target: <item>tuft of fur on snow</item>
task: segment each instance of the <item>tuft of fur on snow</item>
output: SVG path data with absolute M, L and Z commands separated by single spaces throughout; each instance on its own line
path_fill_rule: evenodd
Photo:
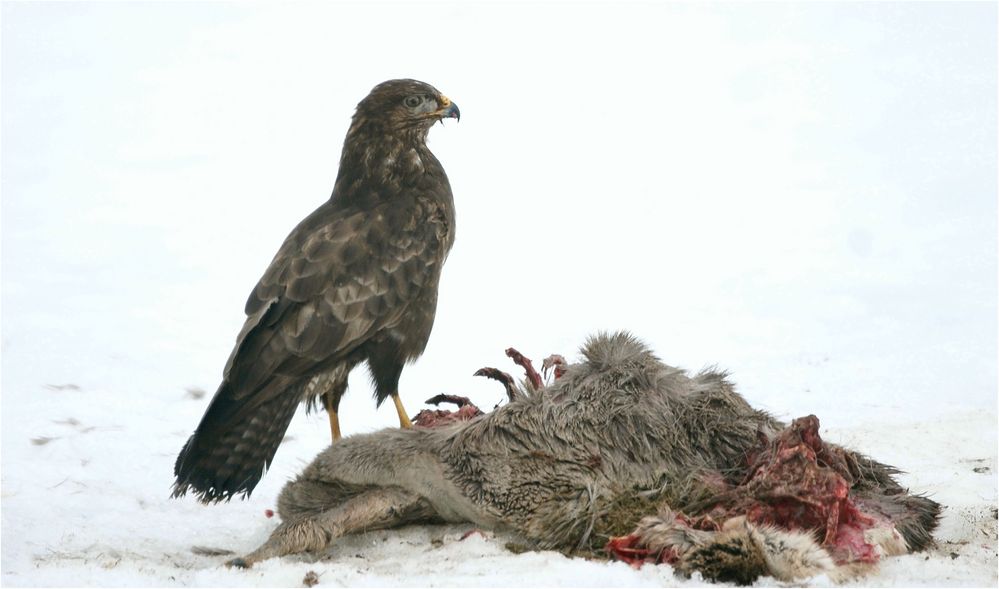
M 864 541 L 876 547 L 879 557 L 892 556 L 896 556 L 908 553 L 909 550 L 904 539 L 894 526 L 880 526 L 869 529 L 864 532 Z
M 675 552 L 676 557 L 681 558 L 696 547 L 705 545 L 713 539 L 716 533 L 712 531 L 706 531 L 694 529 L 677 519 L 677 513 L 667 507 L 662 509 L 656 515 L 642 518 L 634 532 L 637 537 L 639 544 L 647 548 L 653 553 L 659 553 L 668 547 Z
M 221 548 L 200 546 L 196 545 L 191 547 L 191 553 L 201 556 L 211 556 L 209 557 L 231 555 L 235 553 L 231 550 Z
M 700 573 L 703 578 L 718 582 L 729 582 L 741 585 L 750 585 L 760 577 L 772 573 L 768 569 L 766 560 L 759 547 L 745 531 L 736 529 L 712 534 L 711 541 L 695 547 L 674 565 L 675 570 L 683 576 L 690 577 L 695 571 Z
M 730 526 L 747 535 L 759 549 L 771 574 L 780 581 L 791 582 L 808 579 L 817 575 L 831 572 L 835 567 L 835 563 L 830 554 L 817 543 L 812 535 L 804 532 L 783 530 L 770 526 L 750 524 L 743 516 L 726 522 L 726 530 Z
M 687 578 L 694 572 L 699 572 L 705 579 L 748 585 L 761 576 L 770 575 L 783 582 L 795 582 L 833 571 L 836 566 L 831 556 L 808 533 L 783 530 L 771 526 L 750 524 L 744 516 L 728 519 L 719 532 L 694 529 L 670 509 L 663 509 L 657 515 L 644 518 L 634 532 L 638 544 L 654 555 L 669 554 L 676 571 Z

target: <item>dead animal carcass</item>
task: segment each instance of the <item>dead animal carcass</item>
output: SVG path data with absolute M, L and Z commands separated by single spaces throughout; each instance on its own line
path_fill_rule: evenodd
M 857 453 L 821 441 L 814 415 L 786 425 L 749 406 L 720 372 L 706 371 L 693 376 L 663 363 L 633 336 L 620 333 L 592 337 L 582 349 L 582 363 L 556 366 L 559 377 L 545 387 L 531 368 L 525 387 L 508 386 L 512 401 L 486 415 L 467 408 L 453 419 L 436 411 L 431 417 L 436 427 L 386 430 L 342 439 L 323 452 L 280 493 L 278 511 L 283 521 L 262 547 L 230 563 L 244 567 L 271 557 L 324 550 L 339 537 L 359 531 L 435 522 L 468 522 L 482 528 L 515 532 L 530 547 L 587 555 L 610 555 L 634 563 L 667 562 L 683 575 L 696 571 L 711 579 L 747 583 L 764 574 L 789 582 L 822 573 L 838 579 L 860 573 L 883 556 L 923 549 L 930 541 L 941 506 L 900 487 L 892 477 L 897 471 Z M 522 365 L 529 361 L 510 353 Z

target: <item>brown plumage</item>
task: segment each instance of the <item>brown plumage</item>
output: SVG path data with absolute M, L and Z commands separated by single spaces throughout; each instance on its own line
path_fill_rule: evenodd
M 247 318 L 226 365 L 222 381 L 198 427 L 179 454 L 175 466 L 174 497 L 193 490 L 204 503 L 227 499 L 238 493 L 249 495 L 271 462 L 300 401 L 314 404 L 319 397 L 329 412 L 334 438 L 339 436 L 336 411 L 352 367 L 366 361 L 374 383 L 377 404 L 392 395 L 403 426 L 409 423 L 398 397 L 397 387 L 403 366 L 423 353 L 434 321 L 440 272 L 455 236 L 455 214 L 451 188 L 441 164 L 425 145 L 428 131 L 435 122 L 460 115 L 457 106 L 430 85 L 413 80 L 392 80 L 378 85 L 358 105 L 344 144 L 332 197 L 301 222 L 286 239 L 246 302 Z

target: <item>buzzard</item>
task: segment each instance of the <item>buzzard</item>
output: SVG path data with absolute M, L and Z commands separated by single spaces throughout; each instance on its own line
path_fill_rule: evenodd
M 181 451 L 175 464 L 174 498 L 192 491 L 205 503 L 228 500 L 238 492 L 248 497 L 270 464 L 300 401 L 314 407 L 320 399 L 329 416 L 333 440 L 340 437 L 337 410 L 352 368 L 366 361 L 374 384 L 377 405 L 392 396 L 402 428 L 411 426 L 397 391 L 403 365 L 423 354 L 434 322 L 440 273 L 455 237 L 455 212 L 451 188 L 443 167 L 425 144 L 430 127 L 436 122 L 461 116 L 457 106 L 428 83 L 404 79 L 379 83 L 358 105 L 345 140 L 332 196 L 292 230 L 249 297 L 245 309 L 247 317 L 223 372 L 223 379 L 198 426 Z

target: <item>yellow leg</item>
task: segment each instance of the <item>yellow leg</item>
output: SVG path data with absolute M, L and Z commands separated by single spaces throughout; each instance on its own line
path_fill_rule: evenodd
M 392 396 L 399 418 L 401 428 L 411 428 L 412 424 L 403 406 L 400 398 L 397 393 L 391 395 Z
M 337 411 L 332 406 L 332 404 L 328 397 L 323 396 L 323 403 L 328 415 L 332 440 L 335 442 L 341 438 L 341 433 L 339 425 Z

